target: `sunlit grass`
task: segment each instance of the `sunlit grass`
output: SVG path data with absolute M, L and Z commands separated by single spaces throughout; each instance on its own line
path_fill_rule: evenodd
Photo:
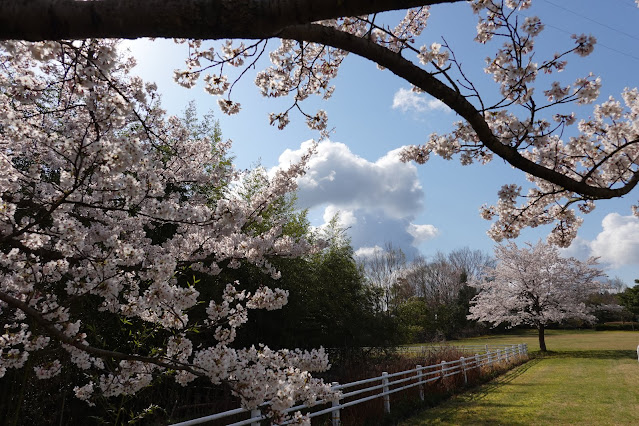
M 639 341 L 639 332 L 627 332 L 563 331 L 549 330 L 546 341 L 550 354 L 537 354 L 532 360 L 483 386 L 457 396 L 440 406 L 427 410 L 403 424 L 410 425 L 440 424 L 445 425 L 510 425 L 553 424 L 624 425 L 639 424 L 639 366 L 636 355 L 636 348 Z M 463 340 L 467 344 L 528 343 L 531 350 L 538 350 L 536 334 L 526 332 L 514 334 Z
M 601 349 L 606 350 L 635 350 L 639 340 L 639 331 L 605 331 L 583 330 L 546 330 L 545 337 L 548 351 L 573 351 Z M 537 330 L 517 330 L 504 334 L 483 336 L 446 342 L 443 344 L 460 345 L 479 345 L 514 344 L 527 343 L 530 351 L 535 352 L 539 351 Z M 419 343 L 413 346 L 420 346 Z

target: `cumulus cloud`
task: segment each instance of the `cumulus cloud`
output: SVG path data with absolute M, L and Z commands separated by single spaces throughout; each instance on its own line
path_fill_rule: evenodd
M 580 260 L 585 260 L 592 256 L 591 242 L 585 239 L 578 237 L 576 237 L 572 242 L 570 246 L 566 248 L 560 248 L 560 253 L 565 257 L 572 257 L 576 258 Z
M 577 237 L 569 247 L 561 251 L 564 255 L 578 258 L 584 260 L 590 256 L 599 257 L 599 262 L 613 268 L 619 268 L 631 265 L 639 265 L 639 218 L 632 216 L 622 216 L 617 213 L 609 213 L 602 221 L 602 231 L 591 241 Z
M 424 191 L 419 182 L 416 168 L 413 164 L 400 162 L 398 148 L 375 161 L 369 161 L 353 153 L 345 144 L 331 141 L 323 141 L 317 145 L 316 154 L 309 160 L 307 173 L 298 180 L 298 204 L 300 208 L 323 209 L 323 218 L 326 223 L 338 212 L 340 225 L 348 227 L 354 248 L 374 247 L 391 241 L 409 253 L 416 252 L 415 246 L 437 235 L 437 229 L 432 225 L 418 225 L 413 223 L 417 215 L 422 211 L 424 203 Z M 308 149 L 313 142 L 307 141 L 297 150 L 286 150 L 279 158 L 280 167 L 285 167 L 292 162 L 297 161 Z
M 426 97 L 427 95 L 417 93 L 407 89 L 401 88 L 394 95 L 392 107 L 394 109 L 399 109 L 405 113 L 409 111 L 422 112 L 437 110 L 450 113 L 451 109 L 438 99 L 430 98 L 430 99 Z
M 328 205 L 324 210 L 323 219 L 325 223 L 327 223 L 337 216 L 338 220 L 338 224 L 343 228 L 348 228 L 352 226 L 357 223 L 357 219 L 353 211 L 341 209 L 334 205 Z
M 413 236 L 415 240 L 414 239 L 413 245 L 417 246 L 422 243 L 436 237 L 439 233 L 438 229 L 434 226 L 429 224 L 420 225 L 410 224 L 407 229 L 407 232 Z
M 424 192 L 418 180 L 416 167 L 409 163 L 404 163 L 399 160 L 399 149 L 393 150 L 375 162 L 371 162 L 355 154 L 343 143 L 325 141 L 318 144 L 316 153 L 309 162 L 307 172 L 298 182 L 298 199 L 300 206 L 310 208 L 322 205 L 330 204 L 341 210 L 353 211 L 359 209 L 369 209 L 373 208 L 381 210 L 389 217 L 400 218 L 416 214 L 423 209 Z M 312 141 L 303 142 L 299 150 L 287 150 L 278 158 L 282 168 L 293 162 L 297 161 L 308 149 Z
M 620 267 L 626 265 L 639 265 L 639 218 L 634 216 L 622 216 L 617 213 L 610 213 L 603 219 L 602 224 L 603 230 L 590 244 L 593 255 L 600 257 L 602 262 L 608 263 L 614 267 Z
M 384 250 L 380 246 L 376 245 L 372 247 L 361 247 L 357 250 L 354 253 L 355 256 L 359 258 L 371 258 L 377 254 L 381 254 Z

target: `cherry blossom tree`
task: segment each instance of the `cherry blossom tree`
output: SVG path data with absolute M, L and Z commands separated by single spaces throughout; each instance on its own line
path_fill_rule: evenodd
M 154 86 L 128 74 L 135 61 L 118 57 L 117 42 L 89 40 L 45 43 L 5 42 L 0 50 L 0 312 L 4 330 L 0 336 L 0 378 L 10 369 L 25 368 L 28 359 L 38 379 L 52 378 L 68 367 L 82 371 L 84 380 L 75 387 L 76 396 L 92 405 L 96 398 L 135 394 L 159 375 L 172 377 L 183 386 L 200 377 L 228 386 L 248 409 L 269 401 L 267 409 L 275 419 L 296 401 L 333 398 L 330 387 L 308 373 L 329 368 L 324 350 L 271 350 L 266 346 L 233 347 L 237 328 L 246 322 L 250 309 L 280 309 L 287 301 L 287 291 L 261 287 L 250 294 L 239 282 L 228 283 L 217 299 L 200 300 L 200 277 L 215 276 L 225 268 L 239 268 L 243 262 L 251 263 L 276 278 L 280 275 L 269 260 L 276 256 L 300 256 L 319 247 L 283 234 L 281 220 L 271 215 L 269 228 L 256 226 L 263 218 L 262 214 L 295 189 L 295 179 L 303 173 L 306 157 L 262 183 L 261 189 L 248 199 L 234 190 L 243 176 L 231 167 L 225 156 L 230 144 L 197 135 L 177 117 L 165 117 Z M 126 351 L 115 349 L 89 326 L 95 316 L 112 317 L 124 324 L 143 324 L 153 332 L 155 344 L 139 345 Z M 190 320 L 190 313 L 199 306 L 206 319 L 202 324 Z M 206 345 L 193 345 L 193 334 L 206 335 Z M 298 414 L 295 421 L 306 421 Z
M 556 247 L 540 241 L 534 246 L 520 248 L 513 242 L 495 247 L 497 266 L 486 270 L 484 279 L 471 281 L 469 285 L 478 289 L 479 293 L 471 300 L 469 319 L 489 322 L 496 326 L 503 323 L 513 326 L 524 324 L 536 327 L 538 331 L 540 350 L 546 351 L 544 332 L 546 325 L 569 319 L 579 319 L 590 322 L 596 320 L 584 303 L 588 295 L 597 290 L 599 285 L 595 279 L 603 275 L 602 271 L 596 268 L 596 259 L 592 258 L 585 262 L 572 258 L 562 258 Z
M 228 146 L 193 137 L 178 119 L 163 116 L 154 87 L 127 75 L 134 61 L 118 59 L 114 41 L 84 40 L 90 38 L 173 37 L 190 47 L 185 68 L 174 73 L 177 83 L 192 88 L 200 78 L 226 114 L 240 113 L 241 105 L 232 95 L 233 89 L 266 54 L 269 39 L 281 39 L 281 45 L 268 53 L 272 65 L 256 73 L 255 82 L 263 96 L 290 98 L 290 106 L 267 117 L 271 124 L 284 129 L 297 111 L 312 129 L 327 131 L 327 112 L 306 112 L 303 102 L 312 95 L 330 98 L 334 90 L 331 83 L 348 52 L 366 58 L 451 107 L 462 119 L 449 134 L 431 134 L 426 144 L 405 148 L 403 159 L 423 163 L 432 155 L 460 159 L 463 164 L 488 162 L 496 155 L 527 174 L 532 186 L 525 192 L 517 185 L 503 185 L 496 205 L 482 207 L 481 216 L 495 221 L 489 235 L 497 241 L 517 236 L 522 228 L 554 223 L 549 242 L 569 246 L 585 213 L 592 211 L 595 201 L 625 196 L 639 184 L 639 90 L 627 88 L 618 99 L 605 100 L 582 119 L 568 107 L 594 103 L 598 96 L 602 80 L 588 72 L 573 82 L 560 80 L 547 84 L 536 77 L 564 70 L 571 55 L 585 56 L 593 52 L 596 40 L 590 35 L 575 35 L 564 50 L 549 55 L 534 48 L 544 24 L 535 16 L 522 17 L 532 0 L 474 0 L 467 3 L 478 16 L 476 42 L 496 47 L 484 66 L 497 85 L 494 93 L 479 92 L 450 46 L 419 39 L 430 17 L 429 5 L 454 3 L 458 0 L 272 0 L 101 0 L 4 0 L 0 6 L 0 84 L 0 307 L 5 329 L 0 342 L 0 373 L 25 366 L 29 356 L 56 347 L 64 352 L 35 366 L 41 379 L 57 374 L 67 361 L 86 371 L 86 382 L 78 384 L 76 395 L 90 402 L 94 395 L 131 394 L 145 386 L 155 374 L 173 375 L 182 385 L 199 376 L 230 386 L 248 408 L 270 399 L 274 416 L 294 401 L 330 397 L 328 387 L 310 377 L 308 371 L 325 369 L 329 365 L 322 351 L 272 351 L 265 347 L 233 348 L 233 338 L 251 309 L 276 309 L 286 302 L 286 292 L 263 288 L 251 294 L 230 283 L 219 300 L 206 300 L 208 321 L 202 325 L 214 336 L 210 347 L 192 347 L 189 311 L 200 303 L 193 274 L 214 274 L 248 261 L 277 276 L 269 257 L 299 255 L 313 248 L 283 235 L 278 224 L 266 230 L 251 225 L 272 202 L 293 189 L 306 161 L 278 173 L 264 190 L 248 201 L 229 192 L 211 200 L 200 188 L 237 179 L 236 171 L 218 166 Z M 155 325 L 164 343 L 125 353 L 102 347 L 85 328 L 83 319 L 91 313 L 78 302 L 91 301 L 100 312 Z M 380 12 L 407 9 L 401 22 L 388 24 Z
M 255 83 L 265 97 L 290 97 L 290 107 L 269 116 L 270 123 L 284 129 L 297 110 L 312 129 L 327 130 L 327 112 L 306 113 L 302 102 L 313 94 L 329 99 L 335 89 L 331 83 L 348 52 L 368 59 L 413 85 L 414 91 L 423 91 L 442 101 L 462 118 L 448 134 L 431 134 L 425 144 L 405 148 L 403 160 L 424 163 L 434 154 L 449 160 L 457 156 L 463 164 L 490 162 L 495 155 L 527 174 L 531 188 L 508 183 L 499 190 L 497 204 L 480 208 L 482 217 L 494 221 L 489 235 L 497 241 L 518 236 L 522 228 L 553 224 L 549 242 L 568 247 L 583 219 L 579 216 L 593 211 L 596 201 L 630 194 L 639 181 L 639 90 L 627 88 L 619 99 L 611 98 L 599 104 L 582 118 L 567 108 L 590 104 L 597 100 L 602 83 L 600 78 L 588 72 L 571 82 L 558 78 L 553 82 L 537 81 L 540 74 L 556 75 L 567 67 L 571 55 L 586 56 L 592 53 L 597 39 L 587 34 L 573 35 L 562 52 L 548 53 L 537 51 L 535 42 L 545 26 L 537 16 L 522 17 L 533 0 L 472 0 L 467 3 L 478 16 L 476 42 L 497 47 L 483 68 L 495 81 L 497 91 L 480 92 L 450 45 L 419 39 L 430 18 L 430 5 L 454 3 L 462 0 L 358 0 L 348 1 L 276 0 L 262 3 L 251 0 L 191 0 L 177 1 L 143 0 L 138 1 L 10 0 L 0 3 L 0 39 L 50 40 L 95 37 L 173 37 L 190 46 L 185 70 L 176 71 L 175 78 L 182 86 L 191 87 L 201 78 L 207 91 L 216 97 L 223 112 L 233 115 L 241 110 L 241 104 L 232 97 L 233 88 L 267 51 L 267 41 L 280 38 L 282 44 L 268 54 L 273 65 L 257 73 Z M 397 24 L 385 22 L 382 12 L 405 9 L 405 17 Z M 221 45 L 206 40 L 225 40 Z M 635 205 L 632 212 L 639 215 L 639 206 Z

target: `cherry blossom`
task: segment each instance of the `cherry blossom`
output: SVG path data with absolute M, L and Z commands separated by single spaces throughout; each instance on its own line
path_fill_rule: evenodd
M 6 325 L 0 340 L 0 378 L 11 368 L 23 368 L 30 356 L 46 348 L 57 355 L 33 366 L 36 377 L 47 380 L 67 368 L 80 368 L 88 379 L 74 388 L 76 396 L 92 404 L 96 397 L 131 395 L 149 385 L 158 374 L 171 374 L 182 386 L 199 377 L 226 384 L 250 408 L 269 402 L 266 412 L 275 417 L 299 400 L 334 399 L 330 386 L 310 376 L 310 371 L 323 371 L 330 367 L 324 349 L 309 351 L 274 351 L 264 347 L 232 348 L 237 328 L 246 322 L 251 309 L 280 309 L 287 301 L 287 291 L 262 287 L 253 293 L 243 290 L 239 282 L 227 284 L 220 299 L 202 301 L 193 273 L 217 275 L 224 268 L 235 268 L 248 261 L 274 277 L 280 274 L 268 260 L 274 256 L 301 256 L 317 248 L 304 240 L 284 236 L 279 221 L 263 232 L 246 232 L 252 224 L 261 221 L 260 212 L 296 188 L 296 178 L 302 175 L 310 153 L 298 163 L 277 172 L 253 198 L 245 199 L 230 189 L 217 196 L 207 195 L 203 187 L 233 187 L 243 176 L 223 161 L 231 143 L 211 141 L 206 134 L 196 138 L 180 119 L 166 116 L 159 103 L 156 87 L 128 74 L 135 62 L 119 56 L 116 41 L 87 41 L 47 43 L 4 42 L 0 49 L 2 68 L 0 74 L 0 273 L 0 309 Z M 104 346 L 86 328 L 96 310 L 77 307 L 77 300 L 84 300 L 100 312 L 128 322 L 139 321 L 154 327 L 165 342 L 159 347 L 142 346 L 128 354 Z M 189 315 L 202 302 L 208 302 L 206 324 L 193 324 Z M 194 331 L 210 333 L 210 346 L 195 348 L 191 339 Z M 225 79 L 210 77 L 208 83 L 223 90 Z M 243 48 L 225 47 L 226 57 L 236 57 Z
M 246 225 L 258 220 L 261 208 L 294 188 L 294 179 L 303 172 L 304 161 L 276 175 L 265 190 L 249 201 L 228 194 L 210 201 L 196 188 L 238 180 L 237 172 L 218 167 L 229 145 L 193 138 L 178 118 L 164 117 L 154 85 L 127 75 L 135 61 L 119 58 L 115 41 L 81 41 L 88 34 L 98 37 L 171 36 L 190 49 L 183 69 L 174 71 L 177 84 L 193 88 L 202 77 L 204 90 L 218 98 L 218 105 L 226 115 L 242 112 L 233 88 L 250 74 L 262 96 L 288 99 L 289 105 L 268 115 L 269 123 L 283 130 L 296 114 L 324 136 L 329 126 L 328 112 L 306 112 L 304 102 L 314 95 L 328 100 L 336 90 L 332 83 L 348 53 L 363 57 L 444 103 L 461 117 L 450 132 L 427 135 L 425 144 L 406 147 L 401 158 L 423 164 L 433 155 L 458 159 L 464 165 L 501 158 L 527 175 L 529 186 L 507 184 L 498 190 L 496 203 L 480 207 L 482 217 L 494 221 L 488 234 L 497 241 L 518 236 L 523 228 L 552 225 L 548 241 L 561 247 L 571 244 L 584 217 L 601 200 L 625 196 L 639 184 L 639 93 L 628 87 L 620 96 L 598 101 L 603 79 L 589 72 L 570 82 L 561 72 L 596 49 L 596 39 L 587 33 L 556 41 L 561 51 L 548 54 L 537 49 L 537 39 L 545 34 L 542 19 L 528 15 L 532 0 L 474 0 L 467 2 L 478 18 L 475 41 L 492 49 L 483 65 L 496 90 L 479 92 L 452 46 L 440 39 L 428 39 L 422 34 L 432 16 L 428 5 L 448 2 L 345 2 L 336 8 L 310 7 L 302 13 L 289 2 L 265 2 L 259 16 L 241 0 L 233 3 L 242 13 L 221 15 L 220 24 L 203 29 L 184 15 L 166 26 L 119 25 L 136 13 L 107 16 L 111 2 L 56 2 L 49 11 L 90 8 L 91 16 L 100 16 L 106 25 L 87 28 L 80 13 L 67 18 L 78 25 L 50 26 L 39 10 L 1 26 L 2 39 L 14 39 L 24 24 L 23 38 L 44 40 L 38 43 L 2 42 L 0 81 L 0 239 L 4 248 L 0 252 L 2 314 L 8 318 L 0 345 L 0 375 L 10 368 L 23 368 L 30 353 L 58 344 L 76 366 L 93 372 L 94 379 L 75 388 L 79 397 L 132 392 L 153 376 L 172 369 L 179 384 L 203 375 L 215 382 L 238 384 L 250 373 L 269 378 L 246 389 L 234 386 L 247 406 L 274 395 L 263 389 L 292 389 L 278 396 L 274 408 L 328 390 L 321 384 L 301 395 L 297 386 L 308 377 L 299 365 L 322 354 L 298 356 L 259 348 L 236 349 L 228 347 L 251 308 L 279 307 L 287 297 L 275 289 L 242 294 L 241 284 L 232 284 L 220 300 L 209 301 L 208 326 L 216 341 L 209 348 L 188 347 L 189 313 L 201 296 L 188 282 L 187 271 L 214 275 L 249 261 L 277 278 L 269 256 L 298 256 L 311 249 L 307 243 L 284 238 L 278 225 L 256 236 L 245 233 Z M 163 355 L 102 353 L 85 331 L 82 319 L 67 302 L 71 297 L 95 300 L 99 311 L 156 324 L 167 332 Z M 6 2 L 0 16 L 17 16 L 40 2 Z M 389 21 L 380 13 L 411 5 L 398 23 Z M 101 371 L 104 358 L 118 358 L 114 372 Z M 175 231 L 162 242 L 156 240 L 168 224 Z M 143 0 L 119 7 L 143 11 Z M 228 3 L 212 0 L 209 6 L 214 13 Z M 40 370 L 45 377 L 54 365 L 43 363 Z M 246 71 L 262 66 L 261 57 L 271 62 L 252 74 Z M 81 39 L 64 42 L 45 41 L 63 37 Z M 279 367 L 272 373 L 262 361 Z M 279 45 L 271 49 L 272 39 L 279 39 Z M 39 328 L 25 326 L 27 318 Z M 552 81 L 538 77 L 554 74 Z M 639 216 L 639 202 L 632 211 Z
M 404 148 L 402 159 L 423 164 L 434 154 L 449 160 L 457 157 L 464 166 L 478 161 L 484 164 L 499 156 L 526 173 L 531 184 L 506 203 L 501 197 L 495 205 L 482 207 L 479 214 L 494 221 L 488 235 L 497 241 L 517 237 L 522 229 L 547 224 L 555 224 L 547 240 L 562 246 L 570 244 L 583 220 L 580 216 L 592 210 L 596 200 L 618 197 L 630 192 L 639 181 L 639 165 L 636 99 L 624 93 L 624 106 L 610 101 L 594 107 L 594 116 L 579 122 L 578 137 L 563 131 L 580 120 L 575 112 L 565 111 L 566 104 L 587 105 L 597 101 L 603 82 L 591 72 L 571 82 L 558 79 L 547 85 L 538 81 L 539 75 L 557 73 L 565 70 L 571 57 L 587 56 L 595 50 L 596 38 L 589 34 L 574 35 L 565 42 L 563 51 L 548 55 L 535 49 L 535 40 L 543 34 L 544 24 L 538 16 L 521 16 L 532 4 L 531 0 L 476 0 L 468 2 L 478 17 L 476 42 L 495 46 L 495 53 L 486 58 L 484 71 L 491 76 L 498 90 L 498 96 L 479 92 L 446 42 L 432 41 L 423 44 L 420 36 L 432 17 L 428 6 L 409 8 L 399 25 L 389 25 L 375 14 L 329 19 L 283 29 L 279 34 L 282 43 L 268 54 L 273 65 L 256 73 L 255 83 L 265 97 L 291 97 L 290 108 L 269 114 L 269 123 L 283 130 L 293 118 L 292 111 L 297 110 L 305 117 L 307 125 L 325 136 L 329 118 L 326 112 L 307 113 L 301 103 L 313 94 L 329 99 L 335 89 L 331 83 L 348 52 L 359 54 L 392 71 L 412 84 L 414 90 L 430 93 L 464 118 L 449 134 L 432 133 L 424 144 Z M 266 49 L 267 37 L 251 43 L 224 42 L 221 54 L 201 41 L 192 41 L 186 69 L 177 74 L 179 84 L 191 85 L 190 79 L 214 71 L 206 81 L 221 79 L 224 71 L 239 64 L 255 64 Z M 227 98 L 218 100 L 223 112 L 231 114 L 240 110 L 228 91 Z M 231 86 L 240 82 L 243 71 Z M 561 105 L 561 112 L 552 111 Z
M 472 280 L 469 284 L 480 291 L 471 301 L 470 313 L 468 318 L 491 323 L 495 326 L 504 323 L 510 326 L 525 324 L 535 326 L 539 331 L 540 348 L 545 352 L 544 328 L 550 323 L 563 321 L 567 319 L 596 320 L 584 303 L 586 296 L 601 288 L 595 279 L 603 275 L 602 271 L 596 268 L 596 259 L 592 258 L 585 262 L 581 262 L 573 258 L 561 258 L 556 247 L 540 241 L 534 246 L 519 248 L 514 242 L 494 248 L 498 266 L 484 270 L 484 278 Z

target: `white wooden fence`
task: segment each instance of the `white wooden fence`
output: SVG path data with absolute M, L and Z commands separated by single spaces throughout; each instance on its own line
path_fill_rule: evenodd
M 390 395 L 414 387 L 418 387 L 420 400 L 424 400 L 424 385 L 448 377 L 456 375 L 463 375 L 464 383 L 468 382 L 467 371 L 503 362 L 507 363 L 519 361 L 528 354 L 527 343 L 518 345 L 454 346 L 455 349 L 460 349 L 464 351 L 477 351 L 474 355 L 451 361 L 443 361 L 438 364 L 426 366 L 418 365 L 413 369 L 390 374 L 385 372 L 380 376 L 344 384 L 332 382 L 332 388 L 342 392 L 341 399 L 332 403 L 330 407 L 309 413 L 310 418 L 331 413 L 333 426 L 340 426 L 340 410 L 344 408 L 382 397 L 385 413 L 390 413 Z M 243 408 L 236 409 L 175 424 L 172 426 L 190 426 L 249 412 Z M 250 417 L 245 420 L 229 424 L 229 426 L 238 426 L 245 425 L 258 426 L 261 420 L 268 418 L 257 409 L 250 411 Z M 402 352 L 415 353 L 421 353 L 432 350 L 433 346 L 399 348 Z M 305 405 L 299 405 L 290 408 L 285 412 L 289 413 L 310 408 Z M 375 391 L 380 392 L 352 400 L 351 398 Z M 318 401 L 315 406 L 329 403 L 328 401 Z M 362 384 L 368 387 L 361 388 Z
M 400 354 L 413 355 L 426 355 L 433 352 L 438 352 L 443 350 L 452 349 L 456 351 L 468 352 L 473 354 L 478 353 L 485 353 L 491 351 L 495 351 L 498 349 L 504 349 L 514 346 L 511 344 L 493 344 L 489 345 L 430 345 L 408 346 L 402 346 L 395 348 L 395 351 Z

